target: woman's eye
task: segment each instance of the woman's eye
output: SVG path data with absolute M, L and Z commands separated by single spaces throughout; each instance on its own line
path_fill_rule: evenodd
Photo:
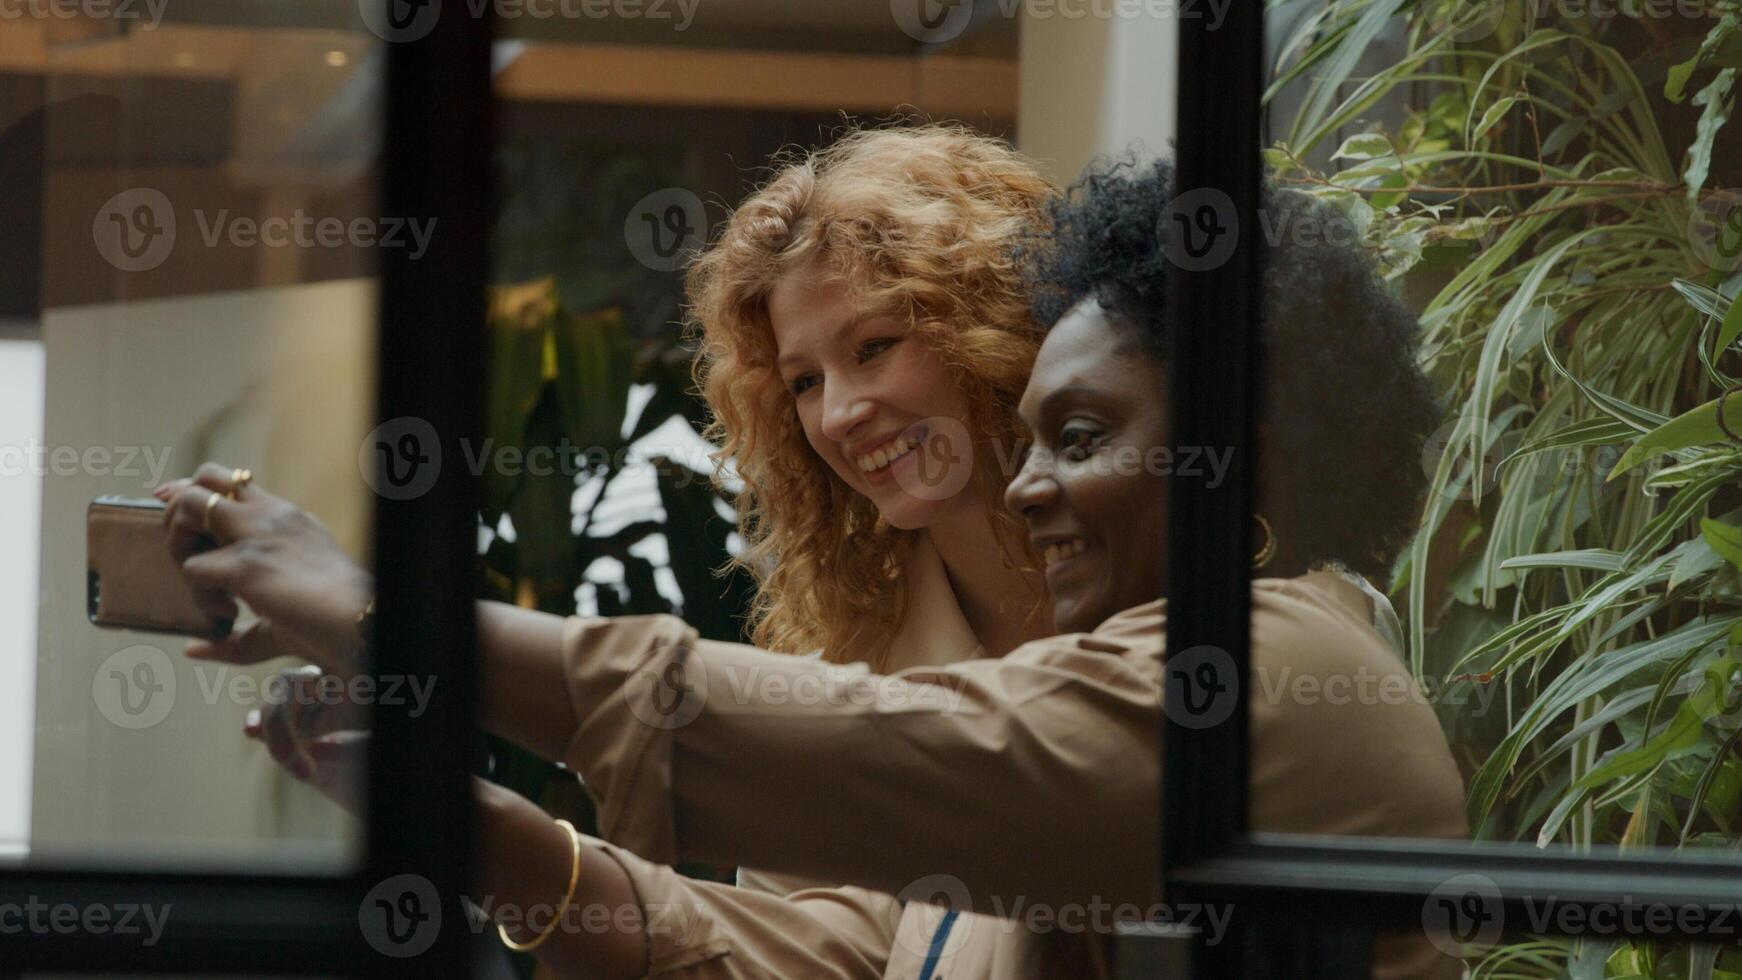
M 1097 445 L 1098 435 L 1092 430 L 1081 427 L 1068 427 L 1061 432 L 1059 439 L 1060 451 L 1059 455 L 1063 459 L 1077 461 L 1084 459 Z
M 897 338 L 879 338 L 865 343 L 859 348 L 858 361 L 862 364 L 885 351 L 897 342 Z
M 817 383 L 817 377 L 813 374 L 807 374 L 797 377 L 791 381 L 789 386 L 791 391 L 794 396 L 800 395 Z

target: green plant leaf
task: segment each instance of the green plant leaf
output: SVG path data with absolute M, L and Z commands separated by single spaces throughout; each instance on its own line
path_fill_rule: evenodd
M 1472 145 L 1479 142 L 1511 109 L 1520 99 L 1516 96 L 1508 96 L 1498 100 L 1485 111 L 1481 120 L 1477 125 L 1471 135 L 1469 141 Z
M 1622 456 L 1607 476 L 1610 480 L 1657 456 L 1697 446 L 1714 444 L 1726 441 L 1727 437 L 1718 425 L 1718 399 L 1714 399 L 1666 422 L 1641 436 Z M 1724 420 L 1733 431 L 1742 431 L 1742 398 L 1731 398 L 1724 405 Z
M 1393 149 L 1389 140 L 1385 135 L 1377 133 L 1360 133 L 1347 138 L 1333 154 L 1331 159 L 1344 159 L 1362 161 L 1392 155 Z
M 485 425 L 486 444 L 479 452 L 488 456 L 503 448 L 523 445 L 527 423 L 543 388 L 543 356 L 550 320 L 556 313 L 555 280 L 546 277 L 528 282 L 491 288 L 488 299 L 488 390 Z M 519 485 L 516 477 L 495 466 L 485 466 L 480 477 L 484 521 L 492 526 L 511 502 Z
M 1727 68 L 1719 72 L 1713 80 L 1692 99 L 1694 105 L 1704 107 L 1696 131 L 1696 136 L 1688 151 L 1688 163 L 1684 173 L 1687 197 L 1690 204 L 1697 206 L 1700 192 L 1708 176 L 1713 146 L 1719 132 L 1726 123 L 1731 107 L 1730 94 L 1739 69 Z
M 1726 351 L 1742 333 L 1742 303 L 1732 299 L 1723 317 L 1714 343 L 1713 354 L 1714 358 Z
M 1700 522 L 1702 538 L 1710 548 L 1739 570 L 1742 570 L 1742 527 L 1738 527 L 1707 518 L 1702 518 Z
M 556 390 L 564 432 L 578 450 L 600 448 L 612 453 L 623 446 L 623 427 L 632 375 L 632 350 L 618 310 L 608 309 L 586 314 L 561 314 L 552 321 L 554 376 L 559 380 Z
M 1517 556 L 1501 561 L 1501 567 L 1509 569 L 1520 568 L 1560 567 L 1585 568 L 1608 572 L 1618 572 L 1624 569 L 1624 558 L 1622 553 L 1607 549 L 1590 548 L 1584 549 Z
M 1707 721 L 1720 713 L 1730 684 L 1729 678 L 1736 665 L 1735 658 L 1726 652 L 1706 667 L 1704 679 L 1699 689 L 1682 702 L 1675 715 L 1665 727 L 1636 747 L 1619 749 L 1576 781 L 1575 787 L 1594 788 L 1614 779 L 1643 772 L 1661 763 L 1669 753 L 1693 745 Z

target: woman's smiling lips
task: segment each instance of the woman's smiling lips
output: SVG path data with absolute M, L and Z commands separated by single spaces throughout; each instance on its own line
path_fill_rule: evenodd
M 853 466 L 870 482 L 880 483 L 892 478 L 895 466 L 914 454 L 915 450 L 923 446 L 927 428 L 923 424 L 914 426 L 890 439 L 864 444 L 867 448 L 843 453 Z
M 1056 594 L 1059 590 L 1059 579 L 1068 577 L 1083 565 L 1081 558 L 1091 547 L 1087 539 L 1080 537 L 1054 537 L 1031 540 L 1031 546 L 1042 556 L 1049 589 Z

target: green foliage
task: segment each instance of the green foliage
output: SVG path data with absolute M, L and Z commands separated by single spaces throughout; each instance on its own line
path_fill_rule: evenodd
M 728 559 L 727 538 L 733 527 L 709 476 L 663 456 L 653 462 L 664 518 L 633 521 L 610 533 L 597 533 L 592 514 L 606 497 L 603 488 L 578 512 L 574 501 L 579 484 L 591 478 L 607 487 L 630 466 L 629 446 L 676 417 L 698 426 L 703 411 L 689 392 L 688 352 L 671 335 L 632 341 L 616 309 L 574 315 L 560 304 L 554 277 L 492 290 L 489 324 L 491 363 L 485 446 L 482 451 L 480 527 L 495 529 L 505 513 L 514 528 L 513 540 L 494 535 L 482 557 L 481 596 L 566 616 L 576 613 L 576 593 L 589 566 L 607 556 L 623 564 L 626 589 L 598 588 L 600 615 L 677 612 L 709 639 L 739 640 L 753 584 L 741 570 L 717 575 Z M 598 830 L 591 802 L 571 775 L 511 743 L 491 737 L 487 776 L 595 834 Z M 676 610 L 656 587 L 653 564 L 630 550 L 654 535 L 663 535 L 683 602 Z M 624 431 L 632 385 L 652 385 L 653 392 L 628 431 Z M 716 870 L 697 866 L 679 869 L 702 877 L 717 877 Z M 531 957 L 519 956 L 516 968 L 530 976 Z
M 1709 211 L 1725 226 L 1734 191 L 1712 185 L 1726 170 L 1721 144 L 1742 62 L 1741 2 L 1718 0 L 1648 85 L 1625 43 L 1665 32 L 1626 7 L 1610 18 L 1573 17 L 1558 6 L 1452 0 L 1328 0 L 1288 46 L 1271 93 L 1304 86 L 1305 99 L 1285 138 L 1265 152 L 1279 182 L 1318 195 L 1344 210 L 1389 279 L 1428 298 L 1421 312 L 1423 365 L 1447 398 L 1447 432 L 1416 542 L 1400 560 L 1396 587 L 1407 611 L 1412 669 L 1441 697 L 1439 712 L 1470 777 L 1468 818 L 1478 837 L 1560 845 L 1735 849 L 1742 840 L 1742 670 L 1736 655 L 1742 632 L 1742 493 L 1742 398 L 1731 398 L 1742 322 L 1736 255 L 1710 240 Z M 1640 942 L 1603 945 L 1510 936 L 1518 942 L 1469 952 L 1474 977 L 1742 977 L 1742 952 Z M 1385 27 L 1403 24 L 1410 42 L 1396 63 L 1357 77 L 1359 57 Z M 1408 116 L 1390 127 L 1364 121 L 1386 96 L 1408 95 Z M 1335 146 L 1333 173 L 1311 167 Z

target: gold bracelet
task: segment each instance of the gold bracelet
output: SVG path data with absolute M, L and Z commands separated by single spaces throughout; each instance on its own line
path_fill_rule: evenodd
M 523 944 L 511 939 L 504 924 L 498 924 L 499 937 L 509 949 L 518 952 L 528 952 L 536 949 L 545 942 L 556 932 L 561 921 L 563 912 L 573 897 L 579 877 L 582 854 L 582 846 L 579 833 L 568 820 L 558 819 L 556 823 L 564 828 L 570 836 L 572 855 L 570 880 L 565 895 L 557 908 L 550 927 L 533 940 Z

